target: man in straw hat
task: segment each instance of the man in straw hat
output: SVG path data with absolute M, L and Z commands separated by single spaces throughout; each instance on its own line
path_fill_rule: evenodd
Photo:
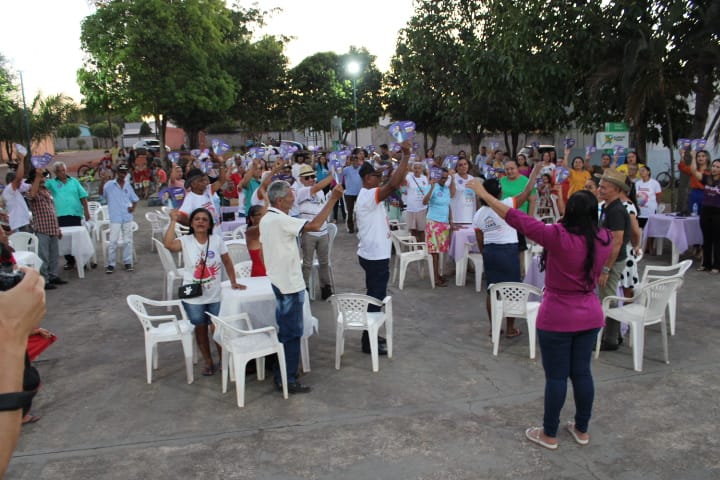
M 595 174 L 601 178 L 598 190 L 599 198 L 605 202 L 601 212 L 600 222 L 602 226 L 607 228 L 612 232 L 613 246 L 611 253 L 602 270 L 599 280 L 601 300 L 609 296 L 616 295 L 620 276 L 625 266 L 626 256 L 626 245 L 630 238 L 631 228 L 630 218 L 620 198 L 621 192 L 628 193 L 630 189 L 626 182 L 626 175 L 614 169 L 608 169 L 601 175 Z M 606 324 L 601 345 L 601 350 L 613 351 L 618 349 L 620 338 L 620 323 L 611 319 L 606 319 Z

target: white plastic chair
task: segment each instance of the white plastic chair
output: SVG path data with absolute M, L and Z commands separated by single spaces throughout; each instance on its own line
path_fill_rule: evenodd
M 101 239 L 101 231 L 103 226 L 109 225 L 110 222 L 109 217 L 109 211 L 107 206 L 101 206 L 94 211 L 94 214 L 91 213 L 91 220 L 92 230 L 96 243 L 99 243 Z
M 391 231 L 391 236 L 393 244 L 395 248 L 396 256 L 395 265 L 393 269 L 393 283 L 399 270 L 399 289 L 403 290 L 407 267 L 411 262 L 427 262 L 429 274 L 432 289 L 435 289 L 433 261 L 431 256 L 428 252 L 426 243 L 420 242 L 415 242 L 413 237 L 409 237 L 396 235 L 395 231 Z M 423 272 L 421 267 L 420 272 L 420 277 L 422 278 Z
M 99 227 L 96 222 L 98 216 L 98 212 L 102 209 L 102 204 L 97 201 L 87 201 L 88 208 L 88 212 L 90 216 L 90 220 L 88 223 L 91 236 L 97 240 L 98 238 L 98 232 L 96 231 Z
M 15 250 L 32 252 L 38 255 L 39 243 L 38 237 L 34 234 L 26 232 L 15 232 L 8 237 L 9 242 Z
M 287 382 L 287 376 L 283 344 L 278 341 L 276 328 L 272 326 L 257 329 L 253 329 L 248 314 L 243 312 L 229 316 L 220 317 L 207 313 L 217 330 L 216 334 L 222 347 L 221 371 L 222 379 L 222 392 L 227 393 L 228 372 L 231 371 L 231 379 L 235 377 L 237 402 L 238 407 L 244 407 L 245 369 L 247 362 L 251 360 L 256 360 L 256 370 L 258 380 L 265 380 L 265 356 L 277 354 L 281 376 L 284 398 L 288 399 Z
M 480 292 L 482 288 L 482 276 L 484 272 L 484 264 L 482 254 L 478 252 L 471 252 L 470 249 L 475 244 L 469 243 L 464 244 L 464 252 L 463 257 L 458 264 L 459 269 L 456 273 L 456 286 L 465 286 L 466 282 L 468 264 L 468 260 L 473 264 L 475 272 L 475 288 L 476 292 Z
M 377 372 L 379 368 L 378 347 L 379 328 L 384 325 L 385 329 L 387 345 L 387 357 L 392 358 L 393 317 L 392 312 L 392 300 L 390 296 L 386 296 L 382 302 L 372 297 L 360 294 L 347 293 L 333 295 L 328 299 L 333 305 L 336 315 L 336 343 L 335 368 L 340 369 L 341 356 L 344 352 L 344 330 L 368 330 L 370 345 L 373 372 Z M 368 305 L 375 305 L 383 309 L 378 312 L 367 312 Z
M 231 238 L 234 239 L 245 239 L 245 233 L 247 226 L 245 225 L 240 225 L 233 230 L 231 234 Z
M 143 327 L 145 336 L 146 371 L 148 384 L 152 383 L 152 370 L 158 368 L 158 359 L 157 344 L 162 342 L 181 341 L 185 360 L 187 381 L 190 385 L 193 381 L 193 366 L 197 358 L 193 340 L 194 326 L 190 323 L 180 300 L 173 300 L 159 301 L 148 299 L 138 295 L 127 295 L 127 302 L 130 309 L 137 317 Z M 149 315 L 145 306 L 158 307 L 178 307 L 180 320 L 176 314 L 156 315 Z M 153 322 L 160 322 L 155 325 Z
M 151 239 L 155 239 L 157 234 L 159 234 L 158 240 L 162 240 L 164 234 L 167 227 L 159 216 L 156 212 L 146 212 L 145 215 L 146 220 L 150 223 L 151 227 Z M 154 249 L 154 242 L 151 242 L 151 251 L 155 250 Z
M 233 264 L 238 264 L 238 263 L 251 260 L 247 247 L 244 241 L 238 240 L 234 240 L 232 241 L 227 241 L 226 244 L 227 249 Z
M 542 297 L 542 290 L 532 285 L 516 282 L 501 282 L 491 286 L 488 294 L 491 300 L 491 323 L 493 350 L 493 355 L 498 356 L 499 343 L 502 321 L 505 317 L 526 318 L 529 343 L 530 359 L 534 359 L 536 351 L 536 319 L 540 303 L 535 301 L 528 301 L 529 295 L 533 294 Z
M 248 260 L 249 261 L 244 261 L 234 264 L 234 270 L 237 278 L 244 278 L 251 277 L 252 271 L 252 261 Z
M 164 300 L 171 300 L 174 296 L 175 281 L 179 281 L 182 284 L 184 269 L 177 267 L 173 259 L 172 253 L 158 240 L 153 238 L 152 241 L 155 245 L 157 249 L 164 272 Z
M 307 373 L 311 371 L 310 365 L 309 348 L 309 337 L 304 335 L 301 339 L 301 365 L 303 372 Z M 313 334 L 317 334 L 319 330 L 319 323 L 318 319 L 314 316 L 312 316 L 312 326 Z
M 102 226 L 101 235 L 105 264 L 107 265 L 108 257 L 108 250 L 110 242 L 109 237 L 110 229 L 110 225 L 108 224 Z M 139 225 L 134 221 L 130 223 L 133 234 L 139 229 Z M 123 240 L 121 235 L 117 243 L 117 247 L 124 249 L 125 247 L 125 243 Z M 132 257 L 134 261 L 137 261 L 137 255 L 135 247 L 135 241 L 133 241 L 133 248 Z
M 665 312 L 671 296 L 679 287 L 684 279 L 680 277 L 670 277 L 645 284 L 632 299 L 614 296 L 605 297 L 602 303 L 603 311 L 606 317 L 630 325 L 631 344 L 633 351 L 633 362 L 635 371 L 642 371 L 643 359 L 645 327 L 653 324 L 660 323 L 663 349 L 665 362 L 669 364 L 667 337 L 667 326 L 665 320 Z M 599 357 L 603 329 L 601 329 L 598 335 L 596 346 L 595 359 Z M 618 307 L 611 307 L 611 303 L 616 301 L 630 302 Z
M 337 233 L 337 224 L 328 224 L 328 244 L 329 242 L 328 251 L 328 265 L 333 292 L 335 288 L 334 274 L 332 264 L 332 254 L 333 246 Z M 319 262 L 316 254 L 313 261 L 312 269 L 310 273 L 309 281 L 310 285 L 308 286 L 311 300 L 315 300 L 316 297 L 315 292 L 319 282 Z
M 188 227 L 176 222 L 175 225 L 175 230 L 176 238 L 180 238 L 184 235 L 189 234 L 189 227 Z M 178 251 L 177 254 L 177 262 L 176 262 L 178 266 L 182 266 L 183 262 L 183 258 L 182 251 Z
M 652 281 L 667 278 L 679 278 L 684 279 L 685 274 L 692 264 L 692 260 L 688 259 L 674 265 L 666 266 L 660 266 L 646 265 L 639 285 L 635 287 L 637 291 L 641 290 L 644 286 Z M 675 335 L 676 327 L 677 303 L 677 292 L 678 289 L 674 290 L 671 295 L 668 303 L 670 332 L 671 337 Z

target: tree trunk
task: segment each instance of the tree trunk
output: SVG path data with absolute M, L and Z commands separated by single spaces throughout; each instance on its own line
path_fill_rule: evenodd
M 704 131 L 708 118 L 710 105 L 714 97 L 714 91 L 712 71 L 712 66 L 706 66 L 699 75 L 697 82 L 693 88 L 695 95 L 695 111 L 693 117 L 693 123 L 691 133 L 691 138 L 705 138 Z
M 668 148 L 670 159 L 670 173 L 671 179 L 670 183 L 671 199 L 671 206 L 673 207 L 673 211 L 680 211 L 676 196 L 675 177 L 675 170 L 676 172 L 674 155 L 673 134 L 672 122 L 667 104 L 667 102 L 664 102 L 664 109 L 667 125 L 667 137 L 664 141 Z

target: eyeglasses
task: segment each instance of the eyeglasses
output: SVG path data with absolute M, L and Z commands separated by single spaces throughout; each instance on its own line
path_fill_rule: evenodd
M 306 180 L 313 180 L 317 177 L 314 175 L 310 176 L 303 176 L 302 178 Z

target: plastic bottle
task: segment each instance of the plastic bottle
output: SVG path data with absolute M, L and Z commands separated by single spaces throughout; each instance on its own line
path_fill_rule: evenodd
M 698 205 L 697 203 L 693 203 L 692 210 L 692 216 L 696 217 L 697 215 L 698 217 Z

